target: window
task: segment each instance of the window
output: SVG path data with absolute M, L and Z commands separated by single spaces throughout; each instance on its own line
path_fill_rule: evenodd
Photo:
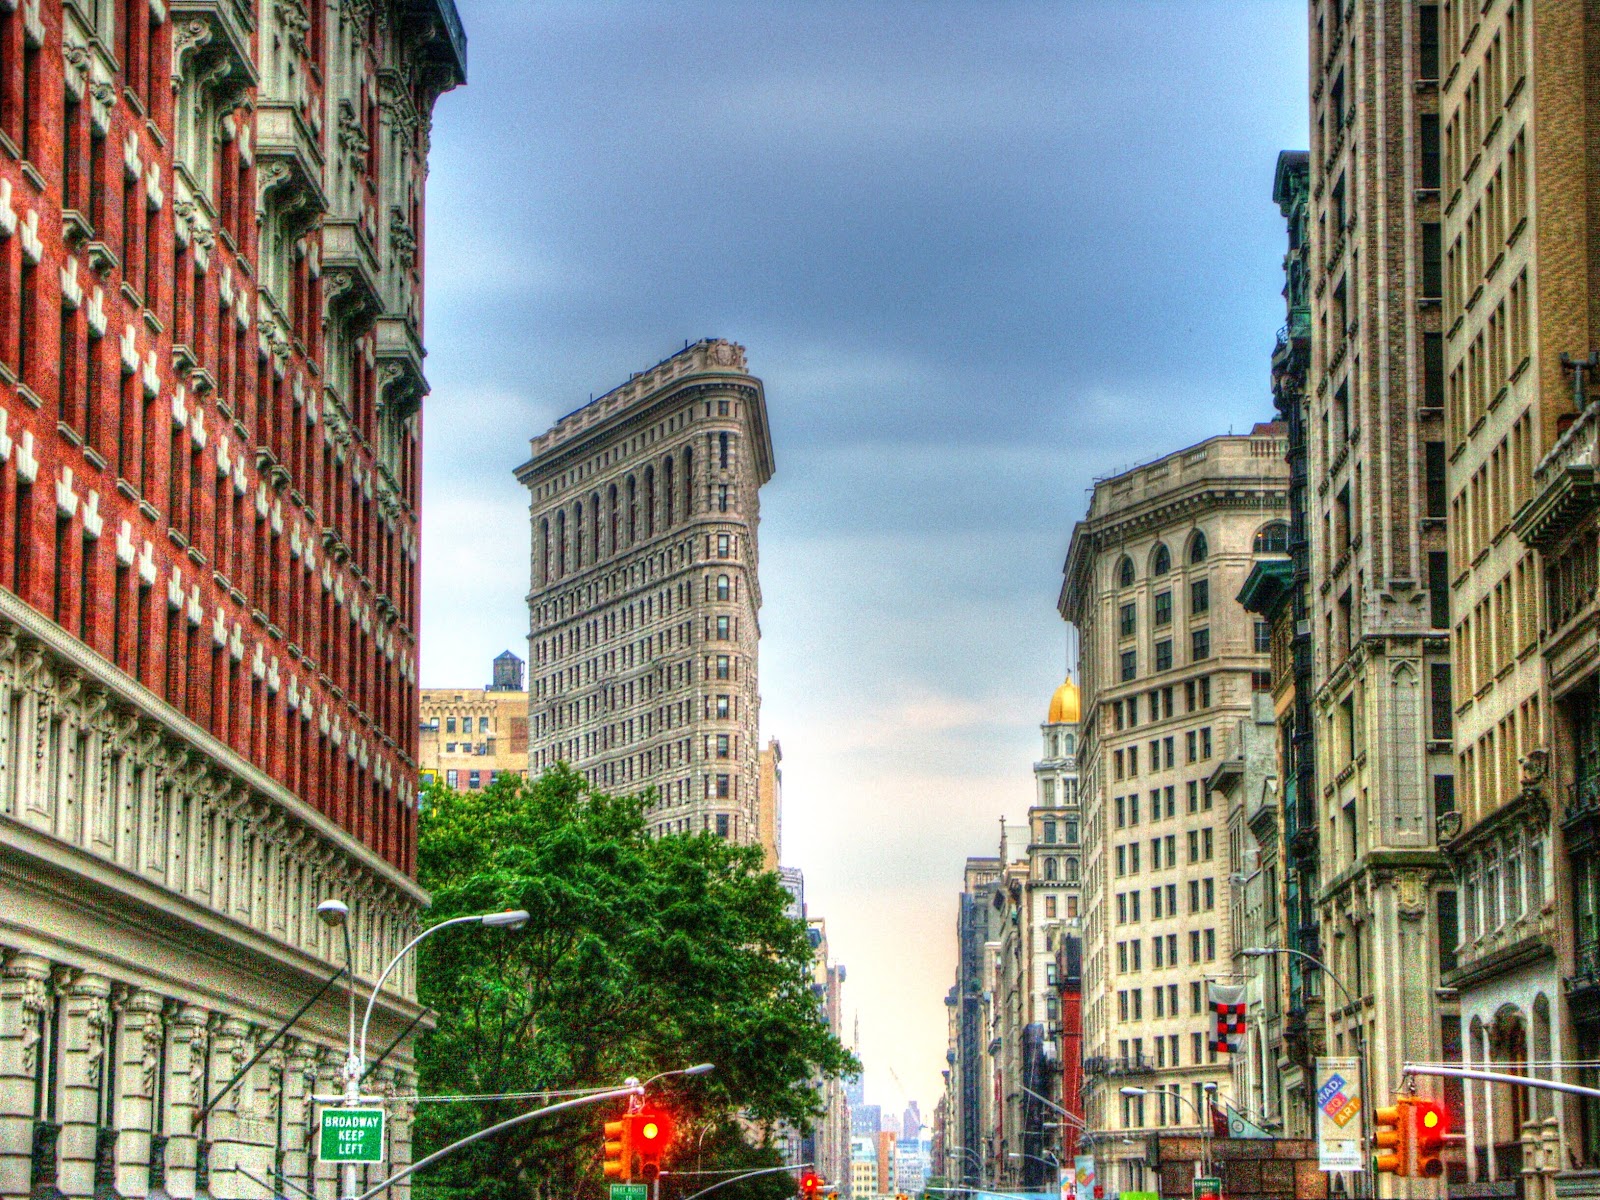
M 1201 579 L 1192 582 L 1190 586 L 1190 602 L 1189 607 L 1191 615 L 1199 615 L 1209 612 L 1209 580 Z
M 480 771 L 476 770 L 469 771 L 469 779 L 468 786 L 472 789 L 478 789 L 480 786 Z
M 484 716 L 479 717 L 478 729 L 480 733 L 488 733 L 490 726 L 490 721 L 488 717 Z
M 716 535 L 716 553 L 718 558 L 725 558 L 729 557 L 731 548 L 731 536 L 725 533 Z
M 730 576 L 723 574 L 718 576 L 716 584 L 716 597 L 718 601 L 728 601 L 731 597 L 731 585 Z
M 1430 664 L 1430 738 L 1436 741 L 1450 741 L 1453 736 L 1453 726 L 1451 664 L 1447 662 Z
M 729 836 L 730 827 L 728 814 L 722 813 L 716 814 L 715 829 L 717 837 L 725 839 Z
M 725 615 L 720 615 L 715 618 L 716 624 L 716 636 L 717 640 L 728 640 L 730 635 L 730 618 Z
M 716 798 L 723 799 L 729 798 L 730 792 L 730 776 L 723 774 L 716 775 L 715 786 L 715 794 Z
M 1457 953 L 1460 940 L 1458 915 L 1457 894 L 1454 890 L 1441 890 L 1436 896 L 1436 920 L 1438 955 L 1441 974 L 1454 970 L 1458 964 Z
M 726 759 L 730 757 L 730 737 L 726 734 L 717 734 L 715 738 L 715 756 L 720 759 Z
M 1444 375 L 1443 334 L 1436 332 L 1424 332 L 1423 337 L 1423 407 L 1442 408 L 1444 404 Z
M 1164 639 L 1155 643 L 1154 669 L 1158 672 L 1170 670 L 1173 666 L 1172 649 L 1172 639 Z
M 1191 661 L 1201 661 L 1209 658 L 1211 653 L 1210 637 L 1208 628 L 1202 628 L 1191 631 Z
M 1198 796 L 1199 786 L 1196 781 L 1190 781 L 1187 785 L 1187 812 L 1192 815 L 1198 811 Z
M 1256 653 L 1266 653 L 1271 651 L 1271 629 L 1267 622 L 1258 620 L 1254 624 L 1253 647 Z
M 1212 733 L 1210 727 L 1203 727 L 1200 731 L 1200 755 L 1202 759 L 1209 759 L 1212 755 Z
M 1135 569 L 1131 557 L 1125 556 L 1121 559 L 1118 568 L 1118 585 L 1124 587 L 1131 586 L 1135 581 Z
M 1444 441 L 1428 441 L 1424 443 L 1425 457 L 1425 517 L 1443 519 L 1447 516 L 1446 447 Z
M 453 789 L 458 788 L 459 778 L 459 771 L 455 769 L 448 769 L 446 772 L 446 786 Z
M 445 721 L 445 732 L 452 733 L 456 732 L 457 724 L 457 718 L 453 716 L 448 716 Z
M 1440 164 L 1439 117 L 1434 114 L 1421 114 L 1418 119 L 1418 130 L 1420 146 L 1420 183 L 1424 189 L 1438 189 L 1440 185 Z
M 728 655 L 717 655 L 715 663 L 715 677 L 719 680 L 728 680 L 730 677 L 730 659 Z
M 1119 614 L 1119 632 L 1122 637 L 1132 636 L 1136 631 L 1136 606 L 1132 603 L 1120 605 Z
M 1190 543 L 1189 554 L 1189 563 L 1196 564 L 1204 562 L 1208 555 L 1208 543 L 1203 531 L 1196 531 Z
M 718 719 L 727 719 L 730 714 L 730 697 L 726 694 L 717 694 L 715 704 L 715 714 Z
M 1159 593 L 1154 597 L 1153 618 L 1154 624 L 1159 628 L 1170 624 L 1172 619 L 1172 595 L 1170 590 Z
M 1441 233 L 1441 225 L 1436 222 L 1423 222 L 1422 227 L 1422 294 L 1424 298 L 1437 299 L 1442 296 Z
M 1447 551 L 1429 551 L 1428 559 L 1430 622 L 1435 629 L 1450 629 L 1450 590 Z
M 1152 570 L 1155 575 L 1159 576 L 1167 574 L 1171 568 L 1171 556 L 1170 552 L 1164 543 L 1158 543 L 1155 549 L 1152 561 Z
M 1287 553 L 1288 543 L 1288 525 L 1282 522 L 1272 522 L 1262 528 L 1255 536 L 1253 546 L 1253 553 Z
M 1437 80 L 1439 76 L 1439 33 L 1438 6 L 1434 4 L 1425 4 L 1418 7 L 1418 46 L 1419 50 L 1418 77 L 1424 80 Z
M 1137 666 L 1137 657 L 1136 650 L 1131 649 L 1120 653 L 1120 680 L 1124 682 L 1131 681 L 1136 678 Z

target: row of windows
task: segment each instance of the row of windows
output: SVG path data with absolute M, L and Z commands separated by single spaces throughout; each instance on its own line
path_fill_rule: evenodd
M 1208 661 L 1212 654 L 1211 636 L 1209 627 L 1190 630 L 1189 661 L 1194 663 Z M 1156 640 L 1153 649 L 1153 672 L 1160 673 L 1172 670 L 1175 665 L 1172 638 Z M 1135 647 L 1121 651 L 1119 658 L 1119 682 L 1134 682 L 1138 677 L 1138 652 Z
M 1282 522 L 1273 522 L 1258 530 L 1252 540 L 1252 553 L 1287 553 L 1288 525 Z M 1148 554 L 1149 576 L 1160 578 L 1171 572 L 1173 564 L 1171 551 L 1164 542 L 1158 542 Z M 1190 537 L 1187 550 L 1187 562 L 1191 565 L 1203 564 L 1209 556 L 1208 541 L 1203 531 L 1196 530 Z M 1118 562 L 1116 569 L 1117 586 L 1125 588 L 1131 586 L 1138 580 L 1137 570 L 1131 556 L 1124 554 Z
M 1180 936 L 1174 933 L 1151 937 L 1151 970 L 1182 966 L 1179 956 Z M 1216 958 L 1216 928 L 1188 930 L 1189 963 L 1213 962 Z M 1133 939 L 1116 943 L 1118 975 L 1144 971 L 1143 939 Z
M 1188 612 L 1191 619 L 1209 613 L 1209 579 L 1201 578 L 1190 581 Z M 1172 591 L 1169 589 L 1155 594 L 1152 599 L 1152 626 L 1157 629 L 1170 627 L 1173 621 Z M 1138 632 L 1138 607 L 1136 601 L 1130 600 L 1119 605 L 1118 624 L 1119 638 L 1125 639 L 1135 637 Z
M 1167 737 L 1149 741 L 1148 773 L 1176 767 L 1175 737 Z M 1135 745 L 1116 750 L 1112 754 L 1113 776 L 1114 781 L 1138 777 L 1140 766 L 1140 746 Z M 1190 730 L 1185 735 L 1186 762 L 1192 764 L 1212 757 L 1212 744 L 1211 727 L 1204 727 L 1198 730 Z M 1137 800 L 1134 796 L 1133 814 L 1135 819 L 1130 823 L 1137 823 Z
M 1152 789 L 1149 793 L 1149 820 L 1153 822 L 1177 817 L 1175 784 Z M 1125 796 L 1115 797 L 1113 803 L 1117 828 L 1137 826 L 1141 819 L 1140 793 L 1132 793 Z M 1187 798 L 1187 813 L 1192 815 L 1202 811 L 1211 811 L 1213 807 L 1213 793 L 1202 781 L 1192 780 L 1186 784 Z
M 1149 1009 L 1152 1016 L 1158 1018 L 1171 1018 L 1185 1015 L 1180 1006 L 1180 983 L 1157 984 L 1149 988 Z M 1117 991 L 1119 1019 L 1123 1021 L 1142 1020 L 1146 1008 L 1144 988 L 1132 988 Z M 1191 981 L 1189 985 L 1189 1006 L 1187 1015 L 1210 1017 L 1211 1011 L 1206 1003 L 1201 981 Z M 1168 1065 L 1179 1066 L 1176 1040 L 1170 1048 Z M 1136 1056 L 1142 1055 L 1142 1043 L 1136 1039 L 1131 1052 Z
M 1179 867 L 1177 852 L 1177 833 L 1156 837 L 1149 839 L 1149 870 L 1156 871 Z M 1212 861 L 1214 856 L 1214 834 L 1211 827 L 1185 830 L 1189 865 Z M 1143 842 L 1133 841 L 1117 845 L 1114 850 L 1115 878 L 1141 874 Z M 1160 901 L 1156 899 L 1154 915 L 1162 915 Z M 1176 915 L 1175 902 L 1167 908 L 1166 915 Z M 1191 890 L 1199 880 L 1191 880 Z M 1196 910 L 1192 899 L 1190 912 Z M 1138 902 L 1134 901 L 1136 914 Z M 1131 919 L 1139 920 L 1137 914 Z M 1192 892 L 1192 897 L 1200 893 Z
M 1155 722 L 1176 716 L 1174 684 L 1149 690 L 1144 701 L 1148 712 L 1147 722 Z M 1140 723 L 1141 697 L 1136 694 L 1119 700 L 1109 702 L 1115 731 L 1136 728 Z M 1211 680 L 1209 675 L 1185 682 L 1184 694 L 1188 713 L 1193 713 L 1211 707 Z

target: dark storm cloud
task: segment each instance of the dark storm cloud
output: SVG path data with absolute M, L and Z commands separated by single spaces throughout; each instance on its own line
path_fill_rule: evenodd
M 526 506 L 509 473 L 550 421 L 698 337 L 740 340 L 767 388 L 779 474 L 763 495 L 763 725 L 785 742 L 787 858 L 806 867 L 837 947 L 852 948 L 851 914 L 881 904 L 933 924 L 900 940 L 927 947 L 925 1000 L 875 1053 L 931 1088 L 942 1032 L 945 911 L 965 853 L 993 852 L 994 818 L 1028 803 L 1037 721 L 1062 670 L 1064 633 L 1053 609 L 1064 548 L 1092 477 L 1269 415 L 1266 361 L 1281 314 L 1282 223 L 1269 197 L 1276 151 L 1306 144 L 1304 5 L 1291 2 L 1090 2 L 618 4 L 462 1 L 471 43 L 471 83 L 436 110 L 429 197 L 424 676 L 427 683 L 476 683 L 497 651 L 526 637 Z M 878 984 L 858 967 L 851 975 L 871 1043 Z

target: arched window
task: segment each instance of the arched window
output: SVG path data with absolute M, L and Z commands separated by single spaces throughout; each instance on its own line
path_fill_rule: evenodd
M 663 476 L 662 485 L 665 502 L 665 525 L 670 528 L 676 521 L 676 494 L 674 484 L 674 460 L 670 455 L 663 461 Z
M 1079 878 L 1079 868 L 1077 859 L 1069 857 L 1065 861 L 1065 878 L 1066 882 L 1077 882 Z
M 619 501 L 617 485 L 613 484 L 609 486 L 609 551 L 614 554 L 618 548 L 620 528 L 619 519 Z
M 720 601 L 728 601 L 731 597 L 731 585 L 730 578 L 727 574 L 718 575 L 716 587 L 716 598 Z
M 1045 861 L 1045 877 L 1046 881 L 1056 881 L 1058 878 L 1058 864 L 1056 858 L 1047 858 Z
M 550 574 L 550 558 L 551 548 L 549 522 L 545 517 L 540 522 L 539 545 L 539 560 L 542 576 L 547 580 Z
M 694 509 L 693 500 L 693 453 L 692 448 L 685 447 L 683 454 L 683 474 L 684 500 L 683 511 L 686 519 L 692 517 Z
M 565 509 L 558 511 L 556 519 L 556 573 L 558 577 L 565 575 L 567 568 L 567 536 L 566 531 L 567 519 Z
M 1288 527 L 1285 522 L 1272 522 L 1258 531 L 1255 536 L 1253 546 L 1253 553 L 1287 553 Z
M 626 482 L 627 498 L 627 536 L 630 546 L 637 540 L 638 520 L 637 487 L 635 477 L 629 476 Z
M 598 562 L 601 556 L 600 519 L 600 512 L 601 506 L 599 493 L 592 493 L 590 500 L 590 531 L 591 553 L 594 561 Z
M 1118 571 L 1118 585 L 1122 587 L 1131 586 L 1135 580 L 1135 571 L 1132 559 L 1125 555 L 1119 564 Z
M 1062 754 L 1069 756 L 1074 753 L 1074 739 L 1071 733 L 1062 734 Z
M 1158 543 L 1154 551 L 1152 559 L 1152 573 L 1158 576 L 1167 574 L 1171 568 L 1171 553 L 1164 543 Z
M 1189 553 L 1189 563 L 1196 564 L 1204 562 L 1208 555 L 1208 543 L 1204 532 L 1196 530 L 1190 542 Z
M 580 500 L 574 508 L 573 521 L 573 567 L 575 571 L 583 566 L 584 543 L 583 504 Z
M 656 489 L 655 474 L 653 466 L 647 466 L 644 473 L 645 485 L 645 528 L 647 536 L 653 536 L 655 532 L 656 508 Z

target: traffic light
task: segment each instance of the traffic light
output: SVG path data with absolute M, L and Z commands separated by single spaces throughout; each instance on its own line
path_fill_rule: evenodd
M 628 1114 L 604 1124 L 604 1178 L 626 1183 L 632 1180 L 633 1136 L 634 1115 Z
M 801 1177 L 799 1183 L 800 1195 L 807 1200 L 816 1200 L 821 1184 L 821 1179 L 815 1172 L 807 1171 Z
M 662 1112 L 648 1110 L 633 1114 L 632 1148 L 638 1152 L 641 1162 L 641 1178 L 647 1182 L 653 1182 L 660 1177 L 660 1158 L 670 1143 L 672 1128 L 670 1119 Z
M 1414 1128 L 1413 1135 L 1415 1176 L 1423 1178 L 1437 1178 L 1443 1174 L 1444 1168 L 1441 1152 L 1448 1129 L 1448 1114 L 1443 1104 L 1432 1100 L 1416 1099 L 1412 1105 Z
M 1379 1107 L 1374 1113 L 1375 1134 L 1374 1145 L 1378 1152 L 1374 1157 L 1374 1170 L 1379 1173 L 1389 1173 L 1401 1177 L 1411 1177 L 1415 1154 L 1413 1097 L 1397 1096 L 1392 1107 Z

